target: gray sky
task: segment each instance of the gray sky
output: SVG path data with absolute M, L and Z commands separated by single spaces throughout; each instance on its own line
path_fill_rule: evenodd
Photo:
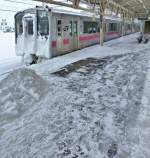
M 13 27 L 14 23 L 14 16 L 16 12 L 18 11 L 19 11 L 29 8 L 35 7 L 37 5 L 42 5 L 42 3 L 41 2 L 37 2 L 30 0 L 0 0 L 0 21 L 1 23 L 1 19 L 7 19 L 8 24 L 12 25 Z M 11 10 L 9 11 L 1 11 L 3 10 Z M 63 7 L 61 6 L 57 7 L 59 6 L 56 7 L 61 8 Z M 57 6 L 55 5 L 49 5 L 52 6 Z M 64 0 L 59 0 L 62 1 L 66 1 Z M 19 2 L 20 3 L 15 3 L 15 2 Z M 11 12 L 13 11 L 17 11 L 15 12 Z M 24 4 L 25 3 L 27 4 Z M 69 9 L 70 11 L 70 8 Z
M 6 0 L 0 0 L 0 21 L 1 23 L 1 19 L 7 19 L 7 22 L 11 25 L 15 24 L 14 23 L 14 18 L 15 12 L 7 11 L 1 11 L 3 10 L 7 10 L 18 11 L 33 7 L 36 5 L 41 5 L 41 3 L 35 2 L 34 2 L 31 0 L 11 0 L 13 1 L 20 2 L 24 2 L 29 4 L 24 4 L 12 2 L 10 2 Z
M 30 0 L 0 0 L 0 23 L 2 19 L 7 19 L 8 24 L 12 26 L 14 26 L 14 17 L 15 13 L 22 10 L 29 8 L 32 8 L 36 6 L 37 5 L 42 5 L 42 3 L 41 2 L 37 2 Z M 73 9 L 60 6 L 57 6 L 57 8 L 65 8 L 65 10 L 73 10 Z M 87 5 L 83 4 L 82 3 L 83 7 L 87 7 L 85 6 Z M 49 6 L 55 6 L 56 8 L 56 5 L 50 5 L 49 3 Z M 68 1 L 66 0 L 58 0 L 61 1 Z M 5 10 L 10 10 L 8 11 L 3 11 Z M 14 12 L 15 10 L 16 12 Z

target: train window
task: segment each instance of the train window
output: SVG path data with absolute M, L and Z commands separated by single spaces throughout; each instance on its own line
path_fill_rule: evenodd
M 18 35 L 23 33 L 23 27 L 22 22 L 21 22 L 17 24 L 17 33 Z
M 84 22 L 84 33 L 92 33 L 92 27 L 91 22 Z
M 72 37 L 73 30 L 72 21 L 70 21 L 69 24 L 69 33 Z
M 28 33 L 29 35 L 33 35 L 33 20 L 29 20 L 28 23 Z
M 131 30 L 131 24 L 128 24 L 127 27 L 128 30 Z
M 61 20 L 58 20 L 57 23 L 57 25 L 61 25 Z
M 16 19 L 16 31 L 17 37 L 18 35 L 23 33 L 23 23 L 22 22 L 23 14 L 21 14 L 17 16 L 16 17 L 15 21 Z
M 92 22 L 92 33 L 96 33 L 98 30 L 98 23 L 96 22 Z
M 77 21 L 75 21 L 74 24 L 74 34 L 77 34 Z
M 90 33 L 88 34 L 93 33 L 99 32 L 98 31 L 98 23 L 96 22 L 86 22 L 88 21 L 84 22 L 84 33 Z
M 62 35 L 62 21 L 61 20 L 57 20 L 57 35 L 60 36 Z
M 117 31 L 117 23 L 109 23 L 109 31 Z
M 42 35 L 41 36 L 45 35 L 49 35 L 49 23 L 48 16 L 48 12 L 44 10 L 38 10 L 37 13 L 37 24 L 38 34 Z

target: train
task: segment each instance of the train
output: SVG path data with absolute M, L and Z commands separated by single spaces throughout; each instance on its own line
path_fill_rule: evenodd
M 88 12 L 79 12 L 60 10 L 52 8 L 45 6 L 47 7 L 36 6 L 35 8 L 27 9 L 19 12 L 15 14 L 15 41 L 16 53 L 18 56 L 22 56 L 23 61 L 27 63 L 31 64 L 39 62 L 44 59 L 49 59 L 61 55 L 80 49 L 99 43 L 99 34 L 100 28 L 99 30 L 100 21 L 98 16 L 93 16 L 93 14 Z M 123 22 L 119 18 L 115 18 L 105 17 L 104 26 L 104 41 L 106 41 L 136 32 L 140 29 L 138 24 L 131 22 L 126 22 L 123 26 Z
M 146 35 L 146 38 L 150 39 L 150 20 L 145 20 L 143 26 L 143 33 L 145 37 Z

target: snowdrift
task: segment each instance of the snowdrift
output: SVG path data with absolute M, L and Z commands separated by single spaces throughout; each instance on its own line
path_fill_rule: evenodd
M 23 114 L 26 110 L 30 109 L 34 104 L 34 103 L 39 101 L 41 98 L 45 96 L 45 95 L 48 91 L 49 87 L 48 83 L 35 73 L 33 70 L 25 68 L 23 68 L 14 71 L 7 76 L 7 78 L 3 79 L 0 83 L 0 111 L 1 111 L 0 115 L 0 119 L 1 123 L 4 121 L 8 121 L 12 120 L 17 117 L 18 117 Z

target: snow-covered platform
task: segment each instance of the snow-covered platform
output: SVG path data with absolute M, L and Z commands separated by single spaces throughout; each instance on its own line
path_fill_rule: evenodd
M 149 94 L 149 77 L 148 73 L 150 56 L 149 57 L 150 44 L 142 44 L 138 45 L 136 39 L 137 34 L 106 42 L 104 47 L 94 46 L 59 57 L 50 60 L 39 64 L 27 67 L 31 69 L 20 69 L 13 72 L 0 82 L 0 155 L 3 155 L 3 158 L 11 157 L 60 158 L 145 158 L 149 157 L 149 116 L 148 107 L 149 103 L 148 98 Z M 144 127 L 148 127 L 146 131 Z

